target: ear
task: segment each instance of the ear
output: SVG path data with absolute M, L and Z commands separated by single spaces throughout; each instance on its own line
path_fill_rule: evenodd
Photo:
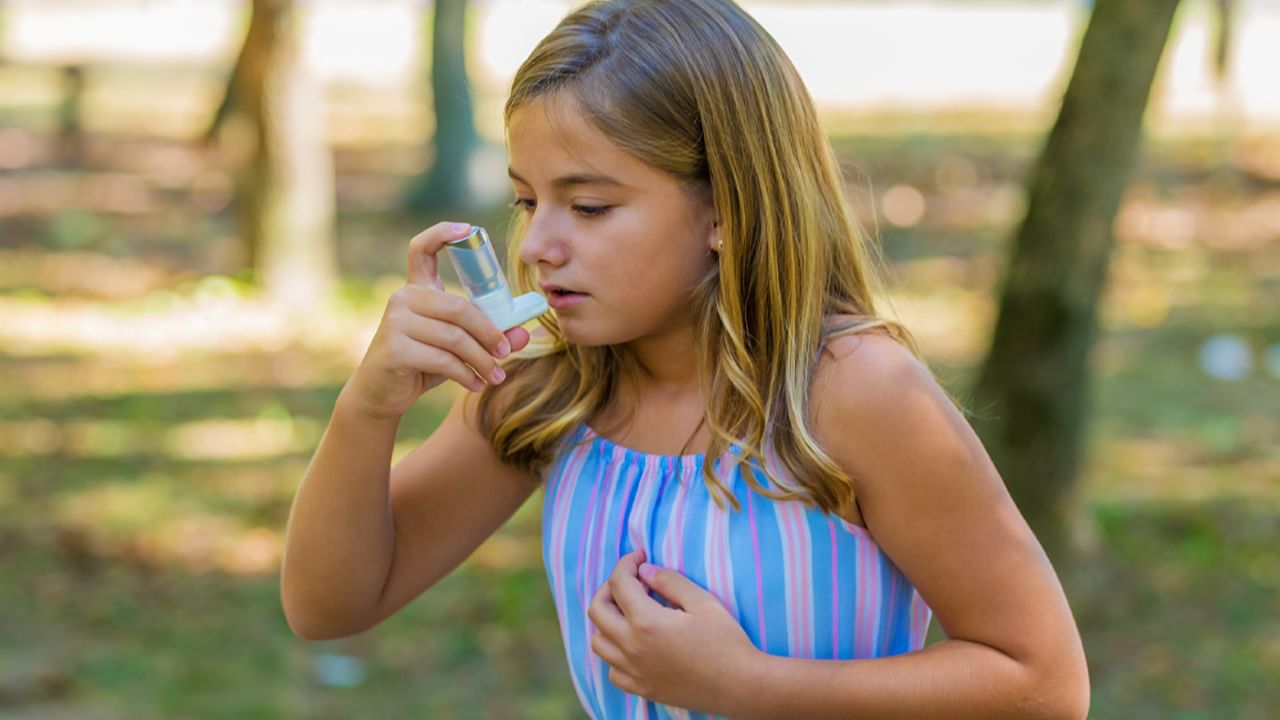
M 719 228 L 720 224 L 717 220 L 713 220 L 712 226 L 707 238 L 709 250 L 713 253 L 719 253 L 722 249 L 722 237 Z

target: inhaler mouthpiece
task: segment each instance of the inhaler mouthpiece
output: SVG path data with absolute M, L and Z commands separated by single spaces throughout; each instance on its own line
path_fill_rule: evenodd
M 513 298 L 486 230 L 478 226 L 472 226 L 471 232 L 465 237 L 445 244 L 445 248 L 470 301 L 502 331 L 521 325 L 549 310 L 546 299 L 535 291 Z

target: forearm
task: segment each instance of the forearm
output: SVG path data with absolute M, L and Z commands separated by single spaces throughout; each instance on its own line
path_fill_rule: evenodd
M 1082 718 L 1086 711 L 1072 707 L 1071 692 L 1060 692 L 1025 665 L 992 647 L 962 640 L 948 640 L 916 652 L 883 658 L 843 661 L 798 659 L 761 654 L 757 657 L 751 675 L 725 707 L 724 715 L 737 719 L 793 717 L 873 720 L 877 718 L 944 718 L 952 720 L 967 718 Z
M 376 605 L 390 568 L 394 547 L 394 525 L 389 503 L 389 475 L 398 419 L 378 421 L 360 414 L 341 392 L 329 423 L 298 488 L 289 517 L 281 576 L 281 599 L 291 627 L 302 636 L 341 634 L 341 627 L 356 620 Z

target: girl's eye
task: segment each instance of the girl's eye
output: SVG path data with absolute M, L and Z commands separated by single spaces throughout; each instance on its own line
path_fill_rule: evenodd
M 604 215 L 611 209 L 610 206 L 594 206 L 574 205 L 573 210 L 584 217 L 598 217 Z
M 611 208 L 611 206 L 600 206 L 572 205 L 572 211 L 585 218 L 592 218 L 601 216 L 607 213 Z M 531 199 L 522 198 L 518 198 L 511 203 L 511 207 L 521 210 L 526 213 L 533 212 L 536 208 L 537 202 Z

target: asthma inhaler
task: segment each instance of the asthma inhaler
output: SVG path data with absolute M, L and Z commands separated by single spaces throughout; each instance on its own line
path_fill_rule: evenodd
M 493 246 L 485 229 L 478 226 L 472 226 L 470 233 L 466 237 L 445 244 L 445 248 L 470 301 L 502 331 L 518 326 L 548 311 L 547 300 L 535 291 L 513 298 L 498 262 Z

